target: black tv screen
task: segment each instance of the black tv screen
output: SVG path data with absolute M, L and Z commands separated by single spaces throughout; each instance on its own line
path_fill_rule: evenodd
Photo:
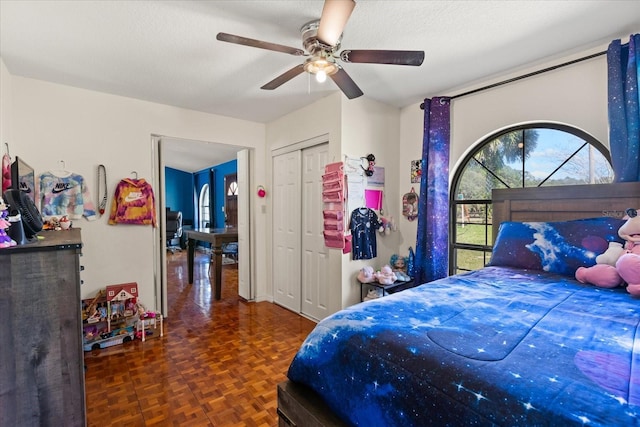
M 35 170 L 20 158 L 17 155 L 15 160 L 11 166 L 11 172 L 12 188 L 21 191 L 30 197 L 35 204 Z

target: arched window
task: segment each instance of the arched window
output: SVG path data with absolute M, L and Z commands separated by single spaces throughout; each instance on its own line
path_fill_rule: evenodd
M 201 189 L 199 197 L 199 202 L 198 204 L 199 208 L 200 228 L 206 228 L 211 225 L 210 207 L 209 184 L 204 184 Z
M 227 196 L 238 196 L 238 188 L 237 181 L 233 180 L 235 181 L 230 182 L 227 187 Z
M 454 174 L 450 197 L 450 240 L 449 273 L 454 274 L 481 268 L 489 262 L 493 244 L 491 191 L 495 188 L 511 188 L 608 183 L 613 182 L 613 172 L 610 165 L 610 155 L 602 144 L 584 132 L 569 126 L 552 123 L 539 123 L 509 128 L 492 135 L 480 143 L 465 158 Z

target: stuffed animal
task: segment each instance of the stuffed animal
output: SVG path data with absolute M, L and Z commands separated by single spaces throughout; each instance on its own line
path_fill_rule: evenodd
M 407 275 L 407 271 L 408 257 L 403 257 L 397 254 L 393 254 L 390 259 L 390 263 L 393 272 L 396 276 L 396 281 L 408 282 L 412 279 Z
M 373 268 L 370 266 L 364 266 L 360 271 L 357 277 L 358 281 L 361 283 L 370 283 L 375 281 L 376 279 Z
M 393 217 L 385 218 L 387 217 L 381 216 L 379 218 L 381 224 L 378 230 L 380 234 L 389 235 L 391 231 L 395 231 L 394 226 Z
M 407 269 L 407 260 L 406 258 L 402 256 L 397 254 L 393 254 L 390 258 L 390 265 L 392 266 L 392 270 L 396 273 L 399 271 L 406 273 Z
M 623 249 L 612 243 L 605 253 L 596 258 L 597 265 L 588 268 L 582 267 L 578 268 L 575 274 L 576 279 L 582 283 L 586 283 L 601 287 L 612 288 L 626 283 L 628 292 L 635 296 L 640 296 L 640 217 L 635 209 L 627 209 L 626 222 L 620 227 L 618 234 L 626 242 Z
M 379 283 L 382 284 L 386 285 L 393 284 L 397 279 L 396 275 L 394 273 L 389 265 L 385 265 L 380 271 L 376 273 L 376 277 Z
M 608 248 L 603 254 L 596 256 L 596 264 L 605 264 L 610 265 L 615 267 L 616 262 L 625 251 L 622 244 L 618 242 L 609 242 Z

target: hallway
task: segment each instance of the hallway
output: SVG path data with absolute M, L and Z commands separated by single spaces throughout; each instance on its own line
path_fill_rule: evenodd
M 248 303 L 237 296 L 237 264 L 223 266 L 222 300 L 215 301 L 208 279 L 208 256 L 197 251 L 194 268 L 194 284 L 188 285 L 186 251 L 167 255 L 168 269 L 169 315 L 165 320 L 165 336 L 143 342 L 136 340 L 127 344 L 85 354 L 86 374 L 87 426 L 277 426 L 276 385 L 286 377 L 286 370 L 296 351 L 316 323 L 269 302 Z

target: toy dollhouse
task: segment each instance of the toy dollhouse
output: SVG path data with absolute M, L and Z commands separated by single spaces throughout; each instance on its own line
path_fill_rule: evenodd
M 109 347 L 131 341 L 134 337 L 137 308 L 138 291 L 137 282 L 127 283 L 107 286 L 105 290 L 100 290 L 95 298 L 83 301 L 83 346 L 85 351 L 95 350 Z
M 133 316 L 137 314 L 138 290 L 138 286 L 136 282 L 132 282 L 115 285 L 106 286 L 107 317 L 108 329 L 112 330 L 112 323 L 115 324 L 127 323 L 128 320 L 132 320 Z
M 93 299 L 83 300 L 83 324 L 84 346 L 85 351 L 100 349 L 128 342 L 137 337 L 143 341 L 150 336 L 163 336 L 163 321 L 161 313 L 147 312 L 139 301 L 138 285 L 134 282 L 107 286 L 105 290 L 100 290 Z M 159 334 L 156 333 L 159 328 Z

